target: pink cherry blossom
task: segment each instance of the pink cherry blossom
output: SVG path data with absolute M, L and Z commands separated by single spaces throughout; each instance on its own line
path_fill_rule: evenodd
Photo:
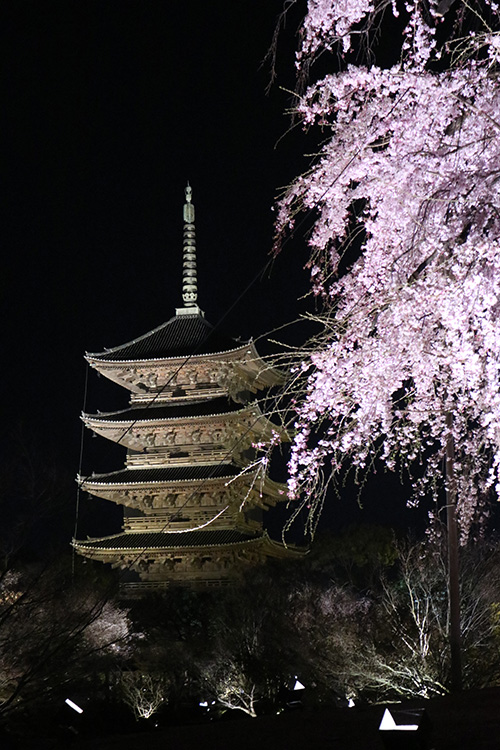
M 498 4 L 487 1 L 466 4 L 476 26 L 466 22 L 464 8 L 455 9 L 445 41 L 437 34 L 445 4 L 436 1 L 403 3 L 378 0 L 309 0 L 296 64 L 306 66 L 325 49 L 348 54 L 340 72 L 334 72 L 309 86 L 296 108 L 306 129 L 319 124 L 329 135 L 309 173 L 295 179 L 277 208 L 277 237 L 292 229 L 297 211 L 310 211 L 317 217 L 309 241 L 312 290 L 323 302 L 324 335 L 303 366 L 308 374 L 304 391 L 296 400 L 296 429 L 290 462 L 289 496 L 300 505 L 312 504 L 308 526 L 313 532 L 329 479 L 343 466 L 366 472 L 378 458 L 390 469 L 406 468 L 414 479 L 414 499 L 443 487 L 442 463 L 449 432 L 446 415 L 453 414 L 459 513 L 463 540 L 481 511 L 483 499 L 491 492 L 500 493 L 500 95 L 497 70 L 500 47 Z M 404 20 L 399 64 L 385 69 L 374 64 L 359 65 L 354 55 L 355 39 L 370 32 L 382 12 L 397 14 Z

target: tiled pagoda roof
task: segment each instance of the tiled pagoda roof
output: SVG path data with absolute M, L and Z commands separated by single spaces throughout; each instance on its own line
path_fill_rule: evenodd
M 167 482 L 216 479 L 233 477 L 240 473 L 241 468 L 232 464 L 210 464 L 208 465 L 189 465 L 141 469 L 125 469 L 105 474 L 100 474 L 83 478 L 83 484 L 102 485 L 111 485 L 162 483 Z
M 239 545 L 251 542 L 257 542 L 264 538 L 265 533 L 254 535 L 231 529 L 201 530 L 182 532 L 152 532 L 124 533 L 97 539 L 90 539 L 85 541 L 75 540 L 74 544 L 79 547 L 87 549 L 119 550 L 124 549 L 170 549 L 199 547 L 203 548 L 217 546 Z
M 220 397 L 207 400 L 187 402 L 179 405 L 173 404 L 163 404 L 128 408 L 124 410 L 84 416 L 105 421 L 118 422 L 158 420 L 206 416 L 215 416 L 221 414 L 226 414 L 242 410 L 242 405 L 235 402 L 225 397 Z
M 212 354 L 229 351 L 241 348 L 244 344 L 219 332 L 199 314 L 191 315 L 177 315 L 153 330 L 127 343 L 107 350 L 101 353 L 87 353 L 87 359 L 103 361 L 130 361 L 173 358 L 194 355 Z

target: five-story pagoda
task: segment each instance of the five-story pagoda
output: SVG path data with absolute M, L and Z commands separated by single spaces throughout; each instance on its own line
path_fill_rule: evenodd
M 269 479 L 262 465 L 251 469 L 255 456 L 254 443 L 271 439 L 277 429 L 262 412 L 254 396 L 260 391 L 281 382 L 281 374 L 260 357 L 252 341 L 242 344 L 221 334 L 207 322 L 197 303 L 197 288 L 194 210 L 188 185 L 184 207 L 183 276 L 183 305 L 170 320 L 139 338 L 99 354 L 86 354 L 87 362 L 101 374 L 130 391 L 130 408 L 117 412 L 82 415 L 83 423 L 94 432 L 127 447 L 126 465 L 122 470 L 78 479 L 83 491 L 123 506 L 124 522 L 121 533 L 110 536 L 72 542 L 79 554 L 122 568 L 126 587 L 163 588 L 172 583 L 196 586 L 222 585 L 236 579 L 245 565 L 259 563 L 269 556 L 281 557 L 299 553 L 272 540 L 264 529 L 262 512 L 286 497 L 285 487 Z

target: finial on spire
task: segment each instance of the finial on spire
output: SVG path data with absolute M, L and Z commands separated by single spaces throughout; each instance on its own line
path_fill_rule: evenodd
M 192 204 L 192 190 L 188 181 L 185 191 L 185 198 L 186 202 L 183 208 L 183 214 L 184 222 L 187 223 L 194 224 L 194 220 L 195 216 L 194 207 Z
M 194 224 L 195 218 L 195 210 L 192 201 L 192 190 L 188 181 L 185 191 L 185 203 L 183 207 L 184 230 L 183 243 L 183 279 L 182 296 L 183 300 L 185 313 L 196 313 L 200 312 L 197 304 L 197 276 L 196 253 L 195 228 Z

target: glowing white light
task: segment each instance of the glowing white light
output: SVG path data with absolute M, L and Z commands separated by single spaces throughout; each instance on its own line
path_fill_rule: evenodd
M 202 707 L 208 707 L 208 702 L 206 701 L 202 701 L 204 702 L 199 702 L 199 706 Z
M 296 681 L 295 684 L 293 688 L 294 691 L 299 690 L 305 689 L 305 687 L 296 677 Z
M 83 713 L 83 709 L 80 707 L 78 705 L 68 698 L 64 702 L 79 714 Z
M 355 706 L 355 703 L 353 698 L 349 698 L 348 701 L 348 707 L 351 708 Z
M 379 730 L 386 731 L 390 730 L 407 731 L 415 731 L 418 729 L 418 725 L 412 724 L 396 724 L 392 715 L 388 709 L 386 709 L 383 715 L 379 728 Z

